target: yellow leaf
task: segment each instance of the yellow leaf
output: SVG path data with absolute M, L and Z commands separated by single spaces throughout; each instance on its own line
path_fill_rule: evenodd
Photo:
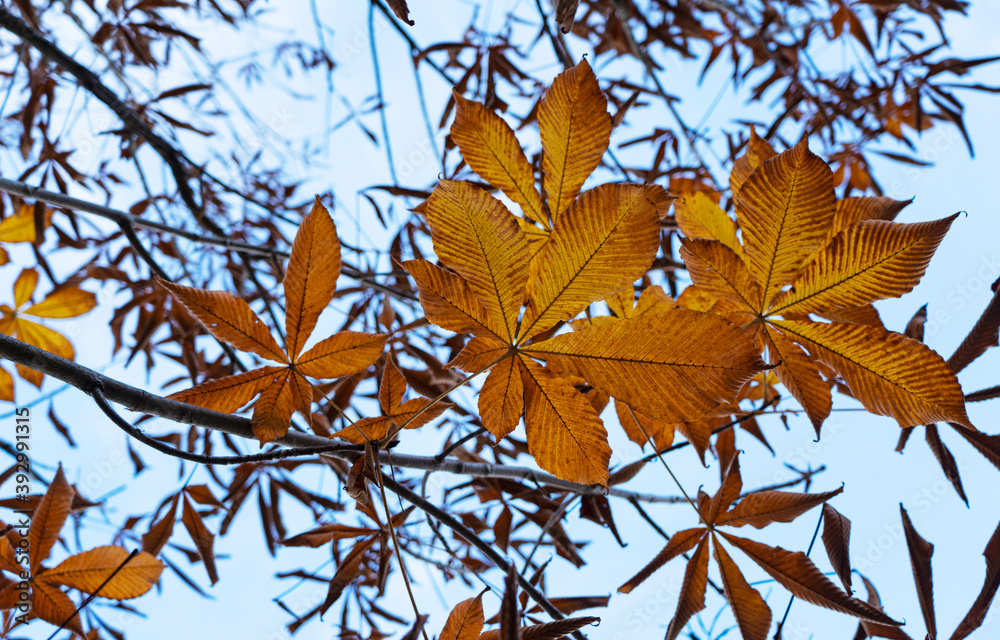
M 0 222 L 0 242 L 12 243 L 27 242 L 33 243 L 36 238 L 36 231 L 34 217 L 34 205 L 22 204 L 16 213 Z M 46 208 L 44 215 L 44 226 L 48 228 L 52 213 L 51 209 Z
M 4 368 L 0 367 L 0 401 L 15 402 L 15 397 L 14 380 L 12 375 Z
M 545 176 L 544 184 L 552 219 L 556 219 L 575 199 L 586 179 L 599 164 L 608 147 L 612 125 L 611 118 L 607 111 L 607 100 L 589 64 L 583 60 L 573 68 L 565 71 L 557 76 L 541 101 L 538 113 L 538 122 L 543 152 L 542 167 Z
M 232 413 L 244 406 L 259 393 L 287 370 L 283 367 L 267 366 L 247 372 L 204 382 L 193 387 L 170 395 L 169 398 L 175 400 L 225 413 Z
M 709 295 L 738 302 L 745 306 L 748 310 L 755 311 L 761 307 L 761 294 L 760 289 L 740 256 L 721 242 L 714 240 L 682 238 L 681 256 L 695 285 Z
M 546 229 L 550 229 L 549 221 L 543 210 L 541 198 L 536 189 L 533 169 L 524 154 L 514 132 L 504 120 L 478 103 L 465 99 L 455 91 L 454 95 L 457 107 L 456 116 L 450 131 L 451 138 L 459 148 L 466 163 L 483 179 L 501 191 L 520 206 L 525 216 L 539 223 Z
M 735 161 L 730 177 L 730 186 L 732 191 L 735 195 L 758 166 L 777 155 L 772 145 L 757 135 L 753 127 L 751 127 L 750 137 L 745 149 L 744 154 Z
M 0 247 L 0 266 L 3 266 L 9 263 L 10 260 L 8 251 L 2 247 Z M 0 225 L 2 225 L 2 222 L 0 222 Z
M 463 277 L 492 320 L 501 328 L 500 338 L 513 343 L 528 274 L 529 259 L 527 242 L 514 216 L 497 200 L 481 189 L 466 182 L 440 181 L 429 199 L 426 213 L 435 251 L 443 263 Z
M 309 214 L 303 220 L 295 237 L 283 282 L 286 304 L 286 351 L 292 362 L 301 351 L 313 330 L 321 313 L 331 301 L 336 289 L 341 266 L 340 245 L 334 224 L 328 212 L 317 197 Z
M 811 152 L 804 138 L 798 145 L 761 164 L 748 179 L 736 195 L 738 221 L 742 230 L 748 266 L 762 288 L 765 308 L 778 290 L 790 281 L 807 257 L 819 248 L 831 224 L 835 208 L 835 200 L 831 170 L 823 160 Z
M 421 306 L 428 321 L 450 331 L 458 333 L 473 333 L 479 335 L 496 335 L 504 332 L 498 323 L 487 314 L 485 308 L 473 294 L 467 282 L 459 276 L 443 269 L 425 260 L 412 260 L 402 263 L 403 268 L 414 278 L 417 285 Z
M 818 316 L 836 322 L 842 322 L 852 324 L 865 324 L 885 329 L 878 312 L 871 304 L 857 307 L 848 307 L 836 309 L 827 309 L 817 313 Z
M 485 622 L 482 604 L 482 593 L 476 597 L 465 600 L 454 607 L 450 613 L 438 640 L 476 640 L 481 632 Z
M 523 391 L 523 384 L 519 366 L 516 358 L 510 357 L 503 360 L 492 368 L 479 393 L 478 405 L 483 426 L 499 441 L 517 427 L 524 410 Z
M 774 314 L 792 313 L 801 314 L 813 313 L 832 308 L 859 307 L 884 298 L 899 297 L 912 290 L 920 280 L 938 246 L 958 214 L 937 221 L 912 224 L 905 224 L 876 220 L 860 221 L 843 230 L 808 263 L 793 283 L 793 289 L 779 294 L 768 312 Z
M 36 270 L 32 268 L 22 270 L 15 282 L 13 287 L 14 301 L 15 308 L 19 309 L 25 304 L 30 301 L 36 288 L 39 276 Z
M 726 598 L 729 602 L 741 634 L 744 640 L 766 640 L 770 628 L 772 613 L 758 592 L 748 584 L 738 567 L 713 534 L 713 547 L 714 555 L 719 566 Z
M 23 313 L 38 317 L 51 318 L 65 318 L 76 317 L 88 312 L 97 304 L 96 297 L 93 293 L 74 287 L 65 287 L 52 292 L 41 302 L 26 309 Z
M 522 322 L 518 340 L 522 342 L 562 321 L 574 317 L 592 302 L 603 299 L 619 291 L 642 276 L 651 265 L 659 244 L 659 213 L 668 206 L 670 195 L 660 187 L 652 185 L 605 184 L 582 194 L 556 222 L 550 239 L 541 255 L 540 271 Z
M 832 397 L 829 385 L 820 376 L 819 369 L 811 357 L 777 330 L 767 326 L 766 333 L 769 340 L 768 348 L 772 364 L 779 364 L 774 371 L 780 381 L 805 410 L 819 438 L 821 426 L 832 410 Z
M 718 404 L 732 402 L 745 382 L 766 367 L 756 348 L 740 329 L 718 316 L 682 309 L 676 309 L 604 325 L 588 327 L 523 348 L 523 352 L 545 360 L 551 368 L 580 376 L 596 388 L 624 402 L 650 417 L 675 422 L 696 420 Z
M 521 356 L 519 360 L 525 396 L 525 422 L 529 452 L 542 469 L 560 478 L 578 483 L 607 485 L 609 463 L 611 451 L 607 441 L 607 432 L 592 405 L 572 385 L 528 358 Z
M 974 429 L 966 414 L 963 393 L 955 375 L 938 354 L 921 343 L 901 335 L 871 326 L 834 323 L 828 324 L 794 321 L 779 321 L 772 323 L 784 333 L 809 349 L 813 356 L 833 368 L 843 377 L 855 398 L 871 413 L 893 417 L 903 427 L 921 425 L 940 421 L 956 423 Z
M 350 331 L 342 331 L 318 343 L 298 358 L 294 366 L 297 371 L 303 375 L 321 379 L 331 379 L 355 374 L 364 371 L 379 358 L 389 337 L 381 334 L 372 334 Z
M 166 289 L 180 302 L 216 337 L 242 351 L 251 352 L 269 360 L 287 364 L 288 358 L 273 338 L 268 328 L 250 308 L 246 301 L 227 292 L 212 291 L 184 286 L 159 279 L 156 281 Z
M 688 239 L 701 238 L 717 240 L 738 254 L 743 254 L 743 248 L 737 239 L 737 232 L 736 223 L 713 201 L 704 192 L 698 191 L 679 200 L 674 203 L 674 216 L 681 231 Z
M 16 337 L 22 341 L 69 360 L 74 358 L 75 352 L 71 342 L 61 334 L 42 325 L 20 318 L 16 318 L 14 324 Z M 44 374 L 18 364 L 17 368 L 22 377 L 39 388 Z
M 130 553 L 119 546 L 102 546 L 71 556 L 55 567 L 41 575 L 39 579 L 51 584 L 60 585 L 76 589 L 88 594 L 116 600 L 136 598 L 148 592 L 159 579 L 164 567 L 162 563 L 146 552 L 141 552 L 126 563 Z

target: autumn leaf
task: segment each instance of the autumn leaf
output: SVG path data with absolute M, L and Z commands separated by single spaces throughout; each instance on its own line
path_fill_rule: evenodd
M 243 300 L 227 293 L 197 289 L 160 280 L 160 284 L 180 302 L 219 340 L 278 364 L 204 382 L 190 389 L 172 394 L 170 398 L 231 414 L 259 396 L 253 411 L 252 428 L 261 445 L 280 438 L 287 432 L 292 414 L 297 410 L 308 416 L 312 400 L 312 386 L 305 378 L 330 379 L 352 375 L 366 370 L 381 355 L 387 336 L 347 331 L 332 335 L 303 352 L 304 345 L 313 331 L 320 315 L 333 298 L 340 269 L 340 247 L 333 221 L 317 198 L 310 213 L 304 218 L 294 241 L 283 285 L 286 299 L 286 349 L 281 349 L 266 326 Z
M 27 578 L 30 594 L 31 610 L 38 618 L 57 626 L 64 625 L 82 636 L 84 632 L 79 616 L 74 616 L 78 607 L 60 587 L 76 589 L 86 594 L 117 600 L 131 599 L 146 594 L 158 581 L 165 565 L 144 551 L 132 554 L 120 546 L 102 546 L 70 556 L 51 569 L 43 565 L 49 556 L 71 511 L 76 491 L 67 481 L 60 465 L 46 492 L 33 510 L 28 534 L 24 541 L 12 530 L 0 539 L 0 570 L 13 573 L 15 580 L 9 580 L 0 572 L 0 608 L 10 609 L 21 604 L 16 581 Z M 15 559 L 14 544 L 28 550 L 27 572 Z
M 95 295 L 74 286 L 66 286 L 53 290 L 38 304 L 30 304 L 34 296 L 39 277 L 36 269 L 24 269 L 15 281 L 13 288 L 14 308 L 0 304 L 0 332 L 69 360 L 74 360 L 75 351 L 71 342 L 63 335 L 41 324 L 24 318 L 23 316 L 52 319 L 77 317 L 90 311 L 97 303 Z M 19 363 L 16 367 L 22 379 L 40 388 L 44 375 Z M 13 384 L 7 385 L 5 379 L 0 386 L 0 399 L 13 400 Z
M 587 484 L 606 484 L 611 450 L 597 409 L 573 386 L 582 379 L 601 394 L 614 396 L 648 418 L 669 422 L 696 420 L 719 404 L 732 402 L 745 382 L 766 367 L 747 336 L 724 319 L 674 308 L 673 300 L 654 287 L 634 305 L 634 296 L 613 303 L 623 319 L 589 326 L 574 325 L 575 332 L 550 338 L 562 322 L 571 322 L 592 302 L 618 297 L 648 270 L 659 247 L 659 223 L 673 197 L 655 185 L 606 184 L 578 193 L 606 149 L 607 105 L 587 64 L 583 63 L 560 76 L 541 103 L 539 117 L 542 122 L 544 187 L 553 221 L 550 234 L 530 169 L 509 127 L 480 105 L 460 99 L 452 136 L 470 167 L 520 205 L 525 218 L 540 224 L 547 235 L 532 244 L 526 231 L 536 227 L 510 213 L 501 202 L 472 184 L 441 180 L 423 209 L 441 267 L 420 259 L 403 263 L 415 282 L 427 319 L 443 328 L 474 335 L 448 366 L 477 374 L 489 372 L 478 399 L 482 424 L 498 441 L 510 433 L 524 415 L 529 452 L 543 469 L 565 479 Z
M 391 359 L 387 358 L 379 389 L 379 402 L 383 415 L 379 417 L 367 417 L 357 421 L 334 434 L 330 437 L 339 437 L 356 444 L 361 444 L 367 441 L 377 441 L 387 437 L 391 429 L 398 429 L 404 426 L 408 429 L 416 429 L 436 418 L 453 405 L 449 403 L 440 402 L 433 404 L 429 398 L 419 398 L 403 401 L 407 386 L 405 379 L 402 373 Z
M 770 627 L 771 613 L 760 594 L 749 584 L 720 542 L 720 537 L 742 551 L 794 595 L 814 604 L 886 625 L 899 625 L 880 610 L 849 596 L 831 583 L 806 555 L 734 536 L 716 527 L 752 525 L 758 529 L 775 522 L 790 522 L 810 509 L 840 493 L 842 489 L 816 494 L 805 494 L 767 490 L 748 493 L 741 498 L 742 482 L 737 450 L 733 449 L 724 457 L 720 452 L 720 461 L 725 463 L 720 489 L 713 497 L 699 492 L 697 507 L 702 525 L 675 533 L 660 553 L 631 579 L 618 588 L 620 593 L 630 592 L 673 558 L 695 548 L 694 556 L 689 560 L 681 590 L 677 612 L 668 630 L 667 638 L 676 638 L 692 615 L 703 608 L 708 568 L 708 545 L 710 540 L 723 578 L 725 593 L 744 639 L 764 640 Z
M 832 407 L 831 384 L 841 377 L 851 393 L 870 412 L 895 418 L 903 428 L 947 419 L 970 428 L 958 379 L 932 350 L 884 328 L 871 302 L 902 295 L 915 288 L 956 215 L 932 222 L 904 224 L 891 221 L 907 203 L 879 197 L 835 200 L 831 169 L 809 150 L 805 139 L 780 155 L 752 133 L 746 154 L 735 164 L 731 177 L 736 206 L 736 223 L 741 231 L 742 249 L 727 225 L 728 216 L 711 208 L 707 196 L 689 198 L 694 205 L 675 206 L 684 234 L 680 253 L 694 284 L 679 297 L 679 305 L 718 314 L 761 337 L 778 379 L 804 408 L 818 434 Z M 830 322 L 814 322 L 811 314 Z
M 475 640 L 479 637 L 485 622 L 482 604 L 482 598 L 484 591 L 477 596 L 463 601 L 454 607 L 450 613 L 438 640 Z

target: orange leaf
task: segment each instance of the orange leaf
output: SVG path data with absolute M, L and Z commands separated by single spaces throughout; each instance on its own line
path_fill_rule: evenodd
M 543 210 L 541 198 L 534 186 L 534 172 L 522 150 L 514 132 L 504 120 L 478 103 L 465 99 L 455 91 L 454 96 L 457 105 L 456 116 L 450 131 L 451 138 L 459 148 L 466 163 L 480 176 L 520 206 L 525 216 L 549 229 L 549 222 Z
M 837 203 L 831 231 L 831 236 L 854 223 L 863 220 L 883 220 L 890 221 L 894 220 L 902 209 L 911 204 L 912 200 L 900 201 L 885 197 L 877 196 L 856 196 L 839 199 Z
M 510 357 L 503 360 L 492 368 L 479 393 L 478 405 L 483 426 L 499 441 L 515 429 L 524 411 L 523 384 L 519 366 L 516 358 Z
M 524 389 L 526 413 L 525 422 L 529 452 L 541 468 L 563 479 L 583 484 L 600 484 L 606 486 L 611 451 L 607 441 L 607 434 L 599 417 L 591 404 L 569 383 L 526 357 L 520 356 L 521 373 Z
M 447 364 L 447 368 L 457 368 L 471 373 L 480 371 L 503 356 L 505 352 L 510 354 L 511 350 L 509 345 L 490 338 L 477 337 L 470 339 L 455 358 Z
M 267 366 L 247 372 L 204 382 L 191 388 L 171 394 L 168 398 L 225 413 L 232 413 L 244 406 L 266 387 L 274 383 L 278 375 L 282 375 L 287 369 L 283 367 Z
M 832 223 L 835 201 L 831 170 L 823 160 L 811 152 L 804 138 L 799 144 L 760 165 L 736 194 L 738 220 L 743 232 L 743 239 L 749 268 L 761 286 L 765 308 L 781 287 L 790 281 L 805 259 L 818 249 Z
M 254 434 L 258 439 L 261 446 L 284 436 L 289 428 L 291 417 L 295 409 L 291 376 L 292 372 L 286 369 L 276 375 L 273 382 L 262 390 L 254 406 L 251 426 Z
M 629 439 L 644 448 L 652 439 L 652 445 L 657 450 L 662 450 L 668 447 L 674 442 L 675 424 L 665 421 L 652 419 L 633 409 L 623 402 L 615 400 L 615 409 L 620 423 Z
M 14 402 L 15 400 L 14 380 L 12 375 L 4 368 L 0 367 L 0 401 Z
M 462 276 L 491 319 L 502 332 L 498 335 L 509 343 L 513 342 L 528 275 L 529 256 L 527 242 L 515 218 L 502 203 L 481 189 L 466 182 L 440 181 L 428 201 L 426 215 L 432 234 L 434 250 L 444 264 Z
M 162 563 L 146 552 L 141 552 L 126 562 L 130 554 L 124 548 L 116 546 L 101 546 L 69 557 L 54 568 L 40 575 L 38 579 L 51 584 L 61 585 L 80 590 L 85 593 L 111 599 L 119 600 L 135 598 L 147 593 L 159 579 L 164 567 Z
M 729 602 L 741 634 L 744 640 L 766 640 L 771 623 L 772 613 L 757 590 L 750 586 L 730 556 L 719 543 L 717 537 L 713 534 L 713 549 L 715 558 L 719 566 L 726 598 Z
M 786 338 L 780 331 L 768 326 L 764 328 L 768 341 L 769 358 L 772 364 L 779 364 L 774 371 L 780 381 L 805 410 L 815 430 L 818 438 L 823 423 L 832 410 L 832 397 L 829 385 L 820 376 L 819 370 L 813 359 L 798 346 Z
M 842 486 L 834 491 L 812 494 L 776 491 L 758 491 L 745 496 L 733 509 L 721 515 L 716 523 L 739 527 L 748 524 L 759 529 L 776 522 L 787 523 L 814 507 L 839 494 L 844 490 Z
M 681 199 L 674 203 L 674 214 L 679 228 L 686 238 L 691 239 L 700 238 L 718 241 L 739 255 L 743 254 L 743 248 L 737 239 L 737 225 L 721 207 L 703 192 L 698 191 Z
M 69 597 L 59 589 L 44 582 L 35 580 L 32 586 L 32 612 L 41 620 L 57 626 L 62 626 L 82 636 L 84 633 L 80 617 L 76 612 L 77 607 Z
M 605 184 L 583 193 L 556 222 L 550 239 L 540 255 L 540 270 L 527 308 L 524 314 L 518 339 L 522 342 L 564 320 L 574 317 L 592 302 L 604 299 L 624 288 L 642 276 L 651 265 L 659 244 L 659 213 L 669 205 L 670 195 L 659 186 L 648 185 Z
M 389 337 L 382 334 L 372 334 L 350 331 L 342 331 L 318 343 L 297 359 L 295 369 L 303 375 L 321 379 L 329 379 L 347 376 L 363 372 L 379 358 Z
M 749 310 L 757 311 L 761 304 L 761 291 L 743 260 L 732 250 L 720 242 L 712 240 L 698 239 L 693 240 L 682 238 L 681 256 L 695 285 L 705 292 L 715 297 L 734 301 L 743 305 Z
M 303 219 L 295 238 L 283 282 L 286 304 L 286 350 L 292 362 L 301 351 L 313 330 L 321 313 L 331 301 L 336 289 L 341 266 L 340 245 L 334 224 L 328 212 L 317 197 L 309 214 Z
M 267 327 L 250 308 L 246 301 L 227 292 L 212 291 L 184 286 L 159 279 L 156 281 L 166 289 L 180 302 L 216 337 L 242 351 L 254 353 L 268 360 L 288 364 L 288 359 L 280 347 L 275 341 Z
M 538 122 L 543 152 L 542 167 L 545 176 L 544 185 L 552 218 L 556 220 L 575 199 L 586 179 L 599 164 L 608 147 L 612 125 L 611 118 L 607 111 L 607 100 L 588 62 L 583 60 L 573 68 L 566 70 L 557 76 L 541 101 L 538 113 Z
M 381 536 L 375 535 L 356 543 L 340 563 L 334 576 L 330 582 L 325 600 L 320 607 L 321 614 L 325 613 L 336 601 L 347 587 L 357 578 L 365 552 Z
M 973 429 L 965 412 L 964 397 L 956 377 L 939 355 L 921 343 L 892 332 L 870 326 L 833 323 L 827 324 L 792 321 L 774 322 L 783 332 L 806 346 L 814 357 L 832 367 L 843 377 L 855 398 L 870 412 L 893 417 L 903 427 L 942 421 L 954 422 Z
M 421 306 L 428 321 L 450 331 L 458 333 L 473 333 L 477 335 L 499 336 L 503 331 L 497 321 L 490 317 L 481 303 L 473 294 L 467 282 L 457 275 L 441 268 L 425 260 L 412 260 L 402 263 L 403 268 L 414 278 L 417 285 Z
M 756 348 L 739 328 L 718 316 L 682 309 L 677 309 L 602 325 L 588 327 L 522 348 L 523 352 L 546 360 L 551 368 L 580 376 L 601 391 L 621 400 L 648 416 L 673 422 L 696 420 L 720 403 L 733 401 L 744 384 L 765 366 Z
M 171 501 L 170 510 L 158 521 L 150 526 L 149 531 L 142 536 L 142 550 L 153 556 L 159 555 L 160 552 L 169 540 L 172 534 L 176 517 L 176 512 L 179 499 L 176 495 Z
M 733 193 L 737 193 L 756 168 L 766 161 L 777 155 L 772 145 L 757 135 L 753 127 L 751 127 L 750 137 L 745 149 L 744 154 L 735 161 L 730 177 L 730 186 Z
M 656 571 L 674 558 L 692 549 L 704 541 L 707 530 L 701 527 L 679 531 L 672 536 L 665 547 L 638 573 L 628 581 L 618 588 L 618 593 L 629 593 L 652 575 Z
M 438 640 L 476 640 L 481 632 L 485 622 L 482 604 L 482 592 L 477 597 L 468 599 L 461 602 L 453 608 L 448 617 L 444 627 Z
M 68 484 L 60 465 L 52 482 L 33 513 L 27 537 L 29 553 L 29 570 L 32 575 L 36 574 L 41 564 L 49 555 L 71 510 L 74 493 L 73 488 Z

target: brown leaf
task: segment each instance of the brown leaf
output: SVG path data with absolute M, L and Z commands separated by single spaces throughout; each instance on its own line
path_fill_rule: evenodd
M 66 480 L 60 464 L 53 480 L 44 496 L 32 514 L 32 519 L 27 538 L 29 553 L 29 573 L 34 575 L 43 562 L 49 555 L 71 510 L 75 492 Z
M 983 553 L 986 563 L 986 575 L 982 589 L 968 612 L 951 636 L 950 640 L 960 640 L 968 636 L 982 625 L 1000 584 L 1000 524 L 990 538 Z
M 214 549 L 214 534 L 210 533 L 199 515 L 185 495 L 183 499 L 182 522 L 196 546 L 200 558 L 204 564 L 210 580 L 213 585 L 219 580 L 215 562 Z
M 406 0 L 387 0 L 387 4 L 396 16 L 402 21 L 410 26 L 414 26 L 415 22 L 409 19 L 409 11 Z
M 800 552 L 791 552 L 779 547 L 772 547 L 747 539 L 734 536 L 724 532 L 719 532 L 728 542 L 744 552 L 779 583 L 797 597 L 813 604 L 875 622 L 892 625 L 900 624 L 873 607 L 844 593 L 821 572 L 806 555 Z
M 789 523 L 805 512 L 839 494 L 843 491 L 842 487 L 833 491 L 811 494 L 777 491 L 758 491 L 743 497 L 735 507 L 718 518 L 717 524 L 740 527 L 748 524 L 759 529 L 776 522 Z
M 461 602 L 452 609 L 438 640 L 476 640 L 481 632 L 485 622 L 482 604 L 482 598 L 484 591 L 474 598 L 467 599 Z
M 947 478 L 951 483 L 962 500 L 968 506 L 968 499 L 965 493 L 957 464 L 953 455 L 941 439 L 936 424 L 931 424 L 926 426 L 925 433 L 925 439 Z
M 840 513 L 828 503 L 823 504 L 823 526 L 822 539 L 832 566 L 842 582 L 847 593 L 851 593 L 852 574 L 849 550 L 851 521 Z
M 694 548 L 703 541 L 707 531 L 705 528 L 699 527 L 680 531 L 672 536 L 665 547 L 641 570 L 635 576 L 618 588 L 618 593 L 629 593 L 652 575 L 656 571 L 672 559 Z
M 665 638 L 669 640 L 675 640 L 693 615 L 705 608 L 705 595 L 707 587 L 709 554 L 708 549 L 708 535 L 702 537 L 693 555 L 686 568 L 681 588 L 677 609 L 669 625 Z
M 757 591 L 749 585 L 737 566 L 713 534 L 713 551 L 721 573 L 726 598 L 729 602 L 741 634 L 744 640 L 766 640 L 772 617 L 771 611 Z
M 342 560 L 330 582 L 327 595 L 320 608 L 321 615 L 325 613 L 339 598 L 345 589 L 357 578 L 365 552 L 381 536 L 375 535 L 358 542 L 354 545 L 349 553 Z
M 171 501 L 170 510 L 158 521 L 152 524 L 148 532 L 142 536 L 142 550 L 154 556 L 157 556 L 169 540 L 172 534 L 176 517 L 176 512 L 179 500 L 176 494 Z

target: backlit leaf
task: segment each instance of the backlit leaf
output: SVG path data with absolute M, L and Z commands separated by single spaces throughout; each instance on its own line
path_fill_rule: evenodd
M 737 215 L 742 231 L 748 266 L 761 286 L 765 308 L 782 286 L 790 281 L 805 259 L 818 249 L 832 222 L 835 206 L 832 172 L 825 162 L 808 149 L 804 138 L 798 145 L 761 164 L 746 181 L 736 194 Z
M 523 152 L 514 132 L 504 120 L 481 104 L 465 99 L 455 91 L 454 95 L 457 107 L 455 119 L 450 131 L 451 138 L 459 148 L 465 161 L 479 176 L 500 190 L 521 207 L 525 216 L 539 223 L 546 229 L 550 228 L 548 218 L 544 213 L 540 196 L 535 188 L 534 172 Z
M 541 468 L 560 478 L 583 484 L 600 484 L 606 486 L 611 452 L 603 424 L 591 404 L 571 384 L 522 355 L 519 359 L 524 390 L 526 432 L 529 451 Z
M 96 594 L 101 597 L 118 600 L 135 598 L 147 593 L 159 579 L 164 567 L 161 562 L 148 553 L 142 552 L 125 562 L 129 557 L 129 553 L 126 549 L 116 546 L 101 546 L 75 555 L 68 558 L 51 570 L 45 572 L 39 579 L 49 583 L 61 585 L 76 589 L 88 594 Z
M 705 595 L 707 587 L 709 554 L 708 545 L 708 536 L 704 536 L 701 540 L 687 566 L 681 587 L 677 610 L 669 625 L 665 638 L 669 640 L 675 640 L 693 615 L 705 608 Z
M 196 386 L 170 395 L 169 398 L 190 404 L 226 413 L 232 413 L 244 406 L 286 370 L 282 367 L 268 366 L 244 373 L 234 375 L 219 379 L 207 381 Z
M 770 627 L 772 613 L 758 592 L 749 585 L 732 559 L 713 534 L 713 552 L 719 566 L 726 598 L 729 602 L 741 634 L 744 640 L 765 640 Z
M 794 289 L 781 293 L 774 301 L 770 310 L 773 314 L 794 313 L 799 314 L 812 313 L 831 308 L 862 306 L 883 298 L 899 297 L 913 289 L 922 277 L 936 249 L 958 214 L 937 221 L 913 224 L 904 224 L 882 221 L 861 221 L 847 228 L 832 239 L 802 271 L 793 283 Z
M 440 636 L 438 640 L 477 640 L 485 621 L 482 604 L 482 592 L 477 597 L 468 599 L 461 602 L 453 608 L 448 617 Z
M 523 383 L 519 364 L 515 357 L 508 357 L 493 367 L 482 386 L 479 395 L 478 405 L 483 426 L 495 437 L 498 442 L 517 427 L 524 410 Z
M 727 246 L 718 241 L 701 239 L 682 239 L 681 256 L 695 285 L 708 294 L 741 303 L 751 311 L 758 311 L 761 305 L 761 291 L 743 260 Z
M 541 100 L 538 115 L 538 121 L 543 151 L 542 168 L 545 175 L 543 182 L 553 220 L 557 219 L 577 196 L 587 177 L 595 170 L 608 146 L 612 128 L 611 117 L 607 111 L 607 100 L 587 60 L 583 60 L 574 67 L 558 75 Z
M 720 403 L 733 401 L 743 384 L 765 367 L 756 349 L 741 330 L 718 316 L 680 309 L 646 315 L 605 325 L 586 327 L 522 349 L 526 353 L 545 359 L 550 367 L 580 376 L 602 391 L 625 402 L 648 416 L 675 422 L 696 420 Z
M 341 266 L 340 245 L 334 224 L 328 212 L 317 197 L 310 212 L 303 218 L 293 243 L 283 282 L 286 304 L 285 314 L 286 336 L 286 348 L 289 358 L 294 361 L 312 332 L 321 313 L 331 301 L 336 289 Z
M 956 378 L 940 356 L 924 345 L 901 335 L 865 325 L 825 324 L 795 321 L 780 321 L 775 323 L 785 334 L 806 346 L 813 356 L 832 367 L 843 377 L 854 396 L 872 413 L 893 417 L 903 427 L 942 421 L 955 422 L 973 429 L 965 411 L 963 394 Z
M 730 175 L 730 186 L 733 193 L 737 193 L 756 168 L 766 161 L 777 155 L 777 153 L 771 144 L 756 134 L 755 128 L 751 127 L 750 136 L 743 154 L 735 162 Z
M 273 338 L 269 329 L 250 308 L 246 301 L 227 292 L 198 289 L 160 280 L 156 281 L 166 289 L 194 315 L 214 336 L 240 350 L 256 354 L 268 360 L 288 364 L 288 358 Z
M 71 510 L 74 493 L 73 488 L 69 485 L 60 465 L 45 494 L 33 512 L 27 538 L 30 574 L 34 575 L 43 562 L 50 554 L 53 546 L 59 538 L 61 530 Z
M 26 309 L 23 313 L 38 317 L 51 318 L 66 318 L 79 316 L 91 310 L 97 303 L 96 296 L 91 292 L 80 289 L 76 287 L 69 286 L 53 291 L 41 302 Z
M 737 225 L 722 208 L 711 199 L 703 192 L 699 191 L 686 196 L 674 203 L 674 215 L 681 232 L 689 239 L 701 238 L 718 241 L 738 254 L 742 254 L 743 248 L 737 239 Z
M 214 535 L 206 527 L 201 517 L 193 507 L 185 495 L 183 499 L 182 522 L 195 545 L 199 556 L 204 564 L 210 580 L 213 585 L 218 581 L 218 573 L 216 568 L 214 552 Z
M 659 243 L 659 213 L 669 205 L 669 194 L 659 186 L 647 185 L 605 184 L 585 192 L 557 220 L 549 241 L 540 257 L 540 271 L 522 322 L 519 338 L 522 342 L 559 322 L 577 316 L 589 303 L 609 297 L 642 276 L 651 264 Z
M 528 274 L 529 257 L 527 243 L 515 217 L 497 200 L 481 189 L 466 182 L 440 181 L 427 203 L 426 215 L 431 231 L 435 251 L 443 263 L 463 277 L 473 293 L 502 332 L 499 337 L 509 342 L 513 341 Z
M 41 620 L 57 626 L 62 626 L 82 636 L 84 634 L 80 617 L 76 612 L 77 606 L 68 596 L 56 587 L 47 584 L 43 581 L 35 581 L 32 586 L 32 612 Z
M 809 557 L 800 552 L 791 552 L 779 547 L 772 547 L 747 539 L 720 532 L 724 539 L 745 553 L 780 584 L 797 597 L 807 602 L 861 618 L 885 624 L 896 625 L 900 624 L 870 605 L 847 595 L 831 582 L 812 562 Z
M 402 266 L 414 279 L 417 285 L 421 305 L 428 320 L 445 329 L 459 333 L 469 333 L 495 335 L 504 333 L 500 324 L 488 315 L 482 304 L 473 294 L 466 281 L 456 274 L 445 270 L 425 260 L 412 260 L 404 262 Z
M 318 343 L 300 356 L 295 365 L 297 371 L 303 375 L 323 379 L 330 379 L 352 375 L 364 371 L 376 361 L 382 352 L 388 337 L 381 334 L 372 334 L 350 331 L 341 331 Z
M 656 571 L 674 558 L 692 549 L 704 540 L 707 533 L 706 529 L 700 527 L 679 531 L 672 536 L 665 547 L 639 572 L 628 581 L 618 588 L 618 593 L 629 593 L 652 575 Z
M 736 527 L 750 525 L 759 529 L 776 522 L 787 523 L 792 521 L 802 514 L 843 491 L 843 486 L 833 491 L 813 494 L 776 491 L 758 491 L 743 497 L 735 507 L 718 518 L 717 523 Z
M 820 376 L 819 369 L 811 357 L 797 345 L 786 338 L 780 331 L 768 326 L 766 332 L 769 343 L 770 360 L 772 364 L 778 364 L 774 372 L 785 387 L 802 406 L 819 437 L 821 426 L 829 415 L 832 408 L 832 396 L 829 385 Z

